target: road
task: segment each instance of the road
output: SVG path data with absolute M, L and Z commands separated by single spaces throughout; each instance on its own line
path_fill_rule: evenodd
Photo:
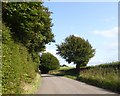
M 109 91 L 96 87 L 89 85 L 85 83 L 74 80 L 68 78 L 57 76 L 50 75 L 46 74 L 42 74 L 42 81 L 40 86 L 37 92 L 35 93 L 38 94 L 116 94 Z

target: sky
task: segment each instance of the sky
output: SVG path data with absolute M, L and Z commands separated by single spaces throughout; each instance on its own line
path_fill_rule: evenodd
M 43 5 L 49 8 L 49 11 L 53 12 L 52 16 L 51 14 L 52 22 L 54 25 L 52 28 L 52 32 L 54 33 L 56 42 L 46 46 L 46 52 L 50 52 L 51 53 L 57 57 L 61 65 L 65 64 L 69 66 L 74 66 L 74 64 L 69 64 L 63 59 L 58 55 L 56 55 L 56 45 L 54 44 L 62 44 L 60 43 L 64 41 L 64 39 L 70 35 L 73 35 L 81 37 L 89 41 L 92 46 L 96 49 L 96 52 L 94 57 L 89 60 L 88 66 L 96 65 L 104 63 L 110 63 L 108 62 L 118 61 L 118 3 L 116 2 L 45 2 Z

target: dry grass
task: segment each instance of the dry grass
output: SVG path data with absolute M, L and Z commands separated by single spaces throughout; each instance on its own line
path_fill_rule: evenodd
M 38 88 L 40 84 L 41 80 L 41 76 L 37 73 L 37 74 L 34 80 L 30 83 L 28 83 L 22 82 L 21 86 L 23 90 L 23 93 L 21 94 L 34 94 Z

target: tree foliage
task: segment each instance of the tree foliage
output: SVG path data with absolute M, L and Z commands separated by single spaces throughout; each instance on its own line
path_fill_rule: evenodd
M 43 2 L 16 2 L 18 3 L 14 2 L 5 3 L 5 1 L 2 5 L 2 16 L 3 20 L 11 29 L 12 35 L 15 41 L 23 43 L 29 50 L 31 52 L 33 51 L 38 52 L 45 49 L 45 44 L 47 44 L 52 41 L 54 41 L 53 38 L 54 36 L 52 32 L 51 33 L 51 28 L 53 24 L 51 22 L 51 17 L 50 19 L 51 12 L 49 12 L 48 8 L 43 6 L 42 3 Z
M 76 69 L 78 73 L 79 71 L 81 66 L 86 66 L 89 61 L 89 59 L 93 57 L 95 53 L 95 49 L 93 49 L 91 45 L 88 41 L 89 40 L 84 40 L 83 38 L 77 37 L 73 35 L 70 35 L 70 36 L 66 38 L 64 42 L 59 45 L 57 45 L 57 52 L 58 50 L 57 54 L 58 54 L 62 57 L 69 63 L 74 62 L 72 63 L 76 64 Z
M 43 53 L 41 57 L 41 64 L 40 62 L 41 66 L 40 64 L 40 70 L 43 72 L 41 73 L 46 73 L 50 70 L 58 69 L 60 66 L 58 59 L 53 55 L 51 53 L 47 52 L 48 53 Z

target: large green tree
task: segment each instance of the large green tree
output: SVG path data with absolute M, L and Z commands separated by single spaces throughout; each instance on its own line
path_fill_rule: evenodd
M 89 61 L 89 59 L 93 57 L 95 53 L 95 49 L 93 49 L 91 45 L 88 41 L 89 40 L 82 39 L 84 38 L 73 36 L 75 35 L 70 35 L 70 36 L 66 38 L 64 42 L 63 41 L 60 45 L 56 45 L 57 47 L 57 52 L 58 50 L 57 54 L 58 54 L 62 57 L 69 63 L 74 62 L 72 63 L 76 64 L 76 72 L 79 73 L 80 71 L 80 67 L 82 66 L 86 66 Z
M 29 49 L 29 53 L 30 52 L 34 51 L 37 52 L 41 51 L 45 49 L 45 44 L 47 44 L 52 41 L 54 41 L 53 38 L 54 36 L 51 30 L 51 28 L 53 24 L 51 22 L 51 17 L 50 19 L 51 12 L 49 12 L 48 8 L 43 6 L 42 2 L 11 2 L 5 3 L 6 2 L 2 3 L 2 19 L 11 29 L 12 35 L 15 41 L 23 44 Z
M 50 70 L 58 69 L 60 66 L 59 60 L 53 55 L 51 53 L 47 52 L 48 53 L 43 53 L 41 57 L 41 62 L 39 67 L 42 72 L 42 73 L 46 73 Z

